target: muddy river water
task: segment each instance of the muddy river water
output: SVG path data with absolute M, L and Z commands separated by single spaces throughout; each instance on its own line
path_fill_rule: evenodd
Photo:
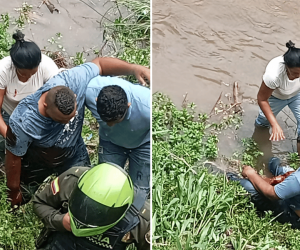
M 264 1 L 254 0 L 241 1 L 237 0 L 173 0 L 169 1 L 153 0 L 153 44 L 152 61 L 153 67 L 153 92 L 160 91 L 169 95 L 176 105 L 180 106 L 183 100 L 183 95 L 187 92 L 189 101 L 197 104 L 199 112 L 209 113 L 216 102 L 221 92 L 223 100 L 227 94 L 232 95 L 232 87 L 234 82 L 238 80 L 240 97 L 244 111 L 242 127 L 236 132 L 230 131 L 223 132 L 221 136 L 222 140 L 219 144 L 221 154 L 229 155 L 236 150 L 239 138 L 251 137 L 254 131 L 254 121 L 257 116 L 258 108 L 256 97 L 266 65 L 273 58 L 283 54 L 287 49 L 284 44 L 291 39 L 300 48 L 299 30 L 300 20 L 298 1 L 268 0 Z M 277 155 L 296 151 L 295 119 L 287 107 L 277 118 L 285 133 L 286 140 L 279 143 L 272 143 L 272 152 Z
M 40 48 L 46 47 L 46 50 L 56 51 L 61 49 L 59 47 L 64 47 L 68 56 L 75 56 L 76 52 L 84 52 L 84 57 L 90 60 L 97 56 L 92 51 L 101 49 L 103 45 L 103 29 L 100 25 L 100 21 L 105 21 L 105 18 L 112 20 L 117 17 L 110 16 L 107 12 L 113 5 L 110 1 L 98 0 L 51 0 L 50 3 L 58 10 L 51 13 L 42 0 L 29 0 L 25 1 L 15 0 L 10 1 L 0 0 L 0 14 L 8 13 L 11 21 L 10 30 L 11 33 L 17 29 L 17 26 L 12 24 L 13 21 L 19 18 L 20 14 L 16 9 L 20 9 L 23 5 L 24 1 L 33 8 L 28 12 L 28 19 L 36 23 L 34 24 L 25 22 L 25 26 L 23 32 L 25 35 L 25 39 L 31 40 L 37 43 Z M 59 40 L 56 35 L 59 32 L 63 37 Z

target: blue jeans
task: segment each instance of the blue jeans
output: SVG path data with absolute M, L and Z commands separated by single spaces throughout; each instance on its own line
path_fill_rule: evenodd
M 123 168 L 125 167 L 125 164 L 128 158 L 129 160 L 129 174 L 132 180 L 133 184 L 139 187 L 149 193 L 150 189 L 149 185 L 150 181 L 150 142 L 145 143 L 136 148 L 132 149 L 128 149 L 114 144 L 108 141 L 102 140 L 100 137 L 99 142 L 98 162 L 100 163 L 107 162 L 111 162 L 116 164 Z
M 2 109 L 1 112 L 1 114 L 5 123 L 8 125 L 10 116 L 6 111 Z M 5 139 L 1 134 L 0 136 L 0 152 L 4 152 L 5 150 Z M 3 157 L 2 155 L 1 158 Z
M 297 121 L 297 133 L 299 137 L 300 135 L 300 93 L 297 94 L 297 95 L 291 98 L 286 100 L 282 100 L 272 96 L 268 99 L 269 104 L 274 115 L 276 117 L 281 110 L 286 106 L 288 106 L 294 115 Z M 256 118 L 255 122 L 257 125 L 266 127 L 270 127 L 270 124 L 261 109 L 259 109 L 259 113 L 257 119 Z
M 265 211 L 269 210 L 273 211 L 275 216 L 279 215 L 277 218 L 278 221 L 282 223 L 287 223 L 285 222 L 291 223 L 293 228 L 300 228 L 300 219 L 298 215 L 294 212 L 290 205 L 289 199 L 285 200 L 280 200 L 272 201 L 268 199 L 263 195 L 257 191 L 249 180 L 245 179 L 232 178 L 232 180 L 239 181 L 243 188 L 251 194 L 251 199 L 254 204 L 259 211 Z M 275 176 L 281 175 L 289 171 L 295 170 L 288 166 L 284 167 L 280 167 L 280 161 L 278 158 L 272 157 L 269 162 L 268 167 L 271 173 Z
M 5 123 L 8 125 L 10 116 L 6 111 L 2 109 L 1 112 L 1 114 Z

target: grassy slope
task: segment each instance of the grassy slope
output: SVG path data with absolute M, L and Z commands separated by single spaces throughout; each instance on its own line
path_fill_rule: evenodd
M 216 126 L 208 122 L 206 114 L 195 117 L 193 110 L 194 105 L 190 105 L 189 109 L 178 110 L 166 96 L 159 94 L 154 96 L 153 105 L 153 115 L 152 176 L 153 200 L 152 204 L 153 214 L 153 249 L 277 249 L 300 249 L 300 245 L 297 240 L 298 230 L 292 230 L 288 224 L 283 225 L 273 221 L 270 213 L 259 215 L 249 200 L 249 196 L 237 183 L 229 182 L 222 176 L 214 176 L 207 173 L 207 169 L 203 167 L 204 160 L 217 157 L 218 151 L 217 144 L 218 140 L 212 128 Z M 253 164 L 260 153 L 255 152 L 250 156 L 250 142 L 245 141 L 246 149 L 243 154 L 240 154 L 240 159 Z

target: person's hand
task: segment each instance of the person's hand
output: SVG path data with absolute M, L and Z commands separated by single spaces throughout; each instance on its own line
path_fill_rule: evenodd
M 281 128 L 277 123 L 276 125 L 272 126 L 272 133 L 269 139 L 269 140 L 274 141 L 284 140 L 285 138 L 285 137 Z
M 22 203 L 22 194 L 20 190 L 21 189 L 17 189 L 15 190 L 9 190 L 8 193 L 8 198 L 11 203 L 11 207 L 20 206 Z
M 70 222 L 70 218 L 69 213 L 66 213 L 63 218 L 63 225 L 66 230 L 71 232 L 72 230 L 71 229 Z
M 134 70 L 134 74 L 136 78 L 140 83 L 141 85 L 145 86 L 150 85 L 150 69 L 146 67 L 139 65 L 135 65 Z
M 250 166 L 243 166 L 242 176 L 245 178 L 248 178 L 248 176 L 254 173 L 257 173 L 257 171 Z

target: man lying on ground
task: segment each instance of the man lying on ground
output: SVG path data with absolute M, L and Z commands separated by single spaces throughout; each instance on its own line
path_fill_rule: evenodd
M 81 133 L 84 117 L 84 110 L 85 94 L 88 82 L 93 78 L 99 75 L 123 75 L 134 74 L 140 82 L 144 82 L 143 78 L 150 78 L 150 70 L 142 66 L 130 64 L 114 58 L 96 58 L 95 60 L 65 71 L 57 75 L 51 79 L 35 93 L 23 99 L 19 104 L 10 117 L 9 124 L 10 128 L 7 133 L 7 138 L 5 166 L 9 196 L 12 205 L 20 204 L 22 201 L 22 195 L 20 189 L 20 184 L 21 180 L 25 184 L 40 183 L 48 176 L 54 173 L 61 173 L 73 166 L 86 166 L 90 165 L 88 154 L 82 138 Z
M 120 167 L 112 164 L 104 163 L 90 169 L 87 167 L 77 167 L 69 169 L 58 177 L 42 191 L 33 198 L 33 207 L 35 212 L 42 220 L 45 227 L 37 241 L 37 249 L 52 250 L 58 249 L 63 250 L 83 250 L 87 249 L 94 250 L 110 249 L 117 250 L 125 250 L 129 244 L 134 243 L 138 250 L 150 250 L 150 201 L 146 200 L 143 192 L 139 189 L 134 189 L 129 175 Z
M 93 115 L 97 120 L 99 124 L 99 163 L 108 162 L 112 162 L 124 168 L 127 159 L 129 159 L 129 174 L 134 184 L 146 191 L 146 195 L 149 191 L 150 171 L 150 123 L 151 119 L 150 112 L 151 108 L 150 93 L 150 89 L 137 84 L 133 84 L 117 77 L 103 77 L 99 76 L 92 79 L 88 85 L 86 93 L 86 105 L 91 111 Z
M 257 173 L 251 166 L 244 166 L 242 173 L 243 179 L 232 173 L 228 173 L 227 176 L 229 180 L 239 181 L 242 186 L 251 194 L 251 198 L 258 210 L 263 211 L 272 210 L 275 216 L 280 215 L 276 218 L 279 222 L 284 223 L 288 222 L 291 223 L 293 228 L 300 228 L 300 168 L 296 171 L 288 166 L 281 167 L 279 158 L 274 157 L 270 159 L 268 167 L 271 173 L 275 176 L 279 176 L 288 173 L 286 178 L 282 178 L 283 181 L 275 185 L 271 183 L 269 179 L 264 178 Z

